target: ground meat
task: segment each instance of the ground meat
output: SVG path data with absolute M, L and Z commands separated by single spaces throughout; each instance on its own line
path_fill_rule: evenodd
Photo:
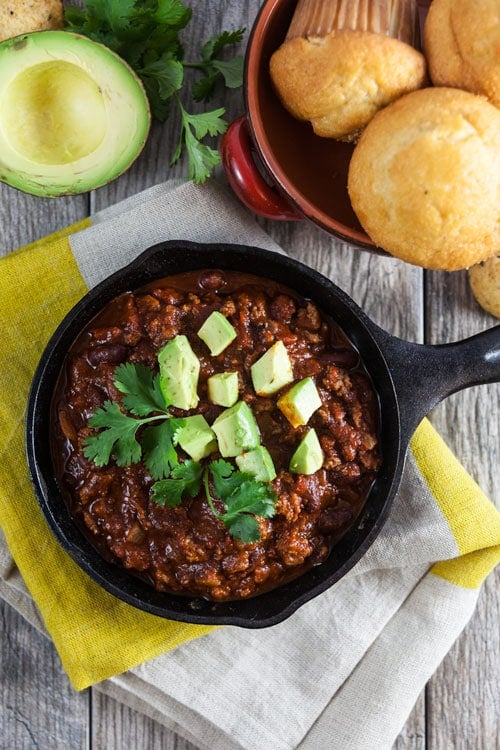
M 247 275 L 211 269 L 164 279 L 134 293 L 126 293 L 114 300 L 93 320 L 71 348 L 53 400 L 53 454 L 56 473 L 73 515 L 102 555 L 118 563 L 158 589 L 220 600 L 245 598 L 274 587 L 321 563 L 358 516 L 380 464 L 377 398 L 356 352 L 339 328 L 311 302 L 279 284 Z M 158 506 L 150 497 L 153 480 L 142 463 L 120 468 L 113 460 L 100 468 L 82 454 L 85 438 L 92 433 L 87 420 L 108 398 L 119 402 L 122 396 L 113 383 L 115 366 L 126 361 L 157 368 L 157 352 L 179 332 L 187 336 L 200 362 L 199 403 L 195 411 L 204 415 L 210 424 L 222 410 L 207 399 L 207 378 L 216 372 L 238 371 L 239 395 L 252 409 L 264 444 L 273 458 L 277 474 L 272 483 L 278 497 L 274 518 L 259 519 L 260 541 L 246 544 L 230 536 L 222 522 L 212 513 L 204 493 L 175 507 Z M 293 428 L 276 405 L 280 392 L 270 397 L 258 397 L 251 384 L 250 366 L 278 339 L 286 345 L 296 380 L 309 376 L 314 378 L 322 403 L 305 427 Z M 288 469 L 291 455 L 309 427 L 316 429 L 324 455 L 323 467 L 310 476 L 291 474 Z M 236 329 L 237 337 L 221 354 L 212 357 L 196 332 L 210 313 L 218 309 Z M 188 458 L 179 448 L 180 461 Z

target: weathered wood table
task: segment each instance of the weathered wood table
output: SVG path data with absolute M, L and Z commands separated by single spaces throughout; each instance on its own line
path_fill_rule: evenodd
M 98 750 L 194 748 L 159 725 L 90 689 L 77 694 L 71 689 L 53 647 L 6 604 L 0 604 L 0 748 L 7 750 L 77 750 L 87 748 Z M 413 341 L 433 343 L 447 342 L 471 335 L 496 323 L 474 303 L 464 271 L 450 274 L 430 272 L 346 246 L 306 223 L 263 222 L 264 227 L 290 254 L 323 272 L 349 293 L 377 321 L 394 334 Z M 398 750 L 493 750 L 500 747 L 499 691 L 500 677 L 500 645 L 498 579 L 494 574 L 487 580 L 472 620 L 425 689 L 395 745 Z M 144 152 L 131 170 L 115 182 L 88 195 L 47 200 L 28 196 L 1 184 L 0 188 L 0 246 L 3 254 L 167 178 L 186 175 L 185 161 L 170 170 L 168 164 L 179 129 L 176 118 L 162 126 L 154 126 Z M 486 493 L 498 500 L 500 456 L 500 388 L 496 385 L 473 388 L 447 399 L 430 415 L 433 423 Z M 244 26 L 249 30 L 260 6 L 258 0 L 207 0 L 193 4 L 194 18 L 185 37 L 187 60 L 211 34 Z M 226 106 L 230 120 L 243 111 L 241 92 L 235 91 L 214 102 Z

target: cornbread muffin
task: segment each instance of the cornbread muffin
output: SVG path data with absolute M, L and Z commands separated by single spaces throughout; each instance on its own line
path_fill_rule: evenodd
M 377 114 L 365 130 L 353 152 L 348 175 L 348 189 L 352 207 L 366 232 L 376 244 L 393 255 L 413 264 L 432 269 L 453 270 L 467 268 L 498 252 L 500 248 L 500 111 L 483 98 L 462 90 L 442 87 L 423 89 L 406 95 Z
M 270 74 L 277 93 L 286 109 L 299 120 L 311 121 L 314 132 L 320 136 L 355 142 L 362 130 L 378 110 L 402 95 L 423 85 L 426 79 L 426 64 L 423 55 L 411 46 L 397 39 L 370 32 L 346 30 L 334 31 L 323 37 L 297 37 L 285 42 L 272 56 L 270 62 Z
M 495 255 L 479 264 L 472 266 L 469 270 L 468 275 L 471 288 L 475 298 L 481 307 L 492 315 L 500 318 L 500 255 Z
M 35 31 L 50 29 L 58 29 L 63 27 L 63 11 L 62 0 L 1 0 L 0 5 L 0 41 L 22 34 Z
M 500 0 L 433 0 L 427 16 L 424 28 L 424 44 L 429 66 L 429 70 L 432 81 L 435 85 L 451 86 L 468 90 L 486 96 L 495 106 L 500 107 Z

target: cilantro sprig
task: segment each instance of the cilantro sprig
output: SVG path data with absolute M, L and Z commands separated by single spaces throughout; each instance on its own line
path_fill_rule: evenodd
M 260 541 L 260 527 L 256 516 L 270 519 L 275 513 L 276 494 L 270 484 L 256 480 L 252 475 L 236 470 L 233 465 L 223 459 L 211 461 L 206 467 L 197 462 L 190 460 L 178 465 L 172 472 L 171 478 L 156 482 L 153 488 L 153 500 L 159 505 L 178 506 L 186 496 L 192 498 L 197 496 L 203 488 L 209 506 L 213 514 L 224 523 L 230 535 L 246 543 Z M 217 500 L 221 501 L 226 509 L 222 513 L 215 505 Z
M 230 462 L 220 459 L 204 463 L 188 459 L 181 462 L 176 450 L 178 432 L 185 425 L 185 420 L 173 416 L 160 386 L 160 376 L 144 365 L 129 362 L 119 365 L 114 372 L 114 384 L 121 395 L 121 404 L 107 399 L 88 420 L 88 425 L 97 432 L 85 438 L 83 448 L 84 455 L 98 466 L 106 466 L 113 458 L 118 466 L 129 466 L 143 461 L 154 482 L 151 489 L 151 498 L 158 506 L 177 507 L 185 498 L 195 498 L 203 491 L 211 511 L 226 527 L 230 535 L 248 544 L 260 540 L 260 528 L 257 517 L 269 518 L 274 515 L 277 496 L 270 483 L 259 481 L 251 474 L 237 470 Z
M 162 123 L 169 116 L 173 105 L 177 107 L 181 117 L 181 131 L 179 141 L 170 162 L 172 166 L 185 150 L 187 154 L 189 177 L 199 184 L 207 179 L 212 169 L 220 160 L 218 152 L 202 141 L 208 136 L 217 136 L 225 132 L 228 123 L 222 118 L 226 111 L 221 108 L 206 112 L 196 113 L 188 112 L 181 103 L 180 94 L 189 86 L 184 72 L 194 70 L 199 76 L 190 86 L 193 102 L 206 102 L 213 97 L 218 82 L 231 89 L 241 87 L 243 76 L 243 55 L 236 55 L 227 60 L 226 50 L 240 44 L 245 30 L 225 31 L 212 37 L 202 46 L 200 60 L 186 61 L 180 35 L 192 19 L 192 11 L 179 0 L 86 0 L 85 9 L 69 6 L 65 7 L 65 26 L 70 30 L 88 37 L 107 46 L 123 58 L 141 78 L 147 94 L 153 116 Z
M 125 413 L 116 402 L 108 400 L 90 416 L 88 424 L 91 428 L 101 431 L 84 439 L 83 452 L 86 457 L 100 467 L 108 464 L 113 456 L 118 466 L 128 466 L 142 459 L 153 479 L 163 479 L 179 463 L 174 443 L 177 432 L 185 424 L 182 418 L 174 418 L 168 411 L 169 406 L 163 396 L 159 384 L 159 375 L 155 375 L 149 368 L 138 364 L 126 363 L 118 366 L 114 373 L 114 385 L 122 394 L 122 406 L 131 413 Z M 145 427 L 139 441 L 138 434 L 140 427 Z M 149 424 L 162 420 L 161 424 L 155 425 Z

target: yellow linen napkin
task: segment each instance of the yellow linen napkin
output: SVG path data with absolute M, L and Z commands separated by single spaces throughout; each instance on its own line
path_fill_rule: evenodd
M 86 576 L 58 546 L 43 518 L 32 492 L 24 456 L 24 415 L 30 383 L 41 352 L 59 321 L 93 282 L 91 263 L 84 264 L 86 235 L 91 255 L 97 237 L 107 233 L 113 237 L 122 221 L 120 215 L 86 229 L 84 222 L 0 259 L 0 308 L 6 331 L 0 339 L 1 367 L 0 421 L 5 438 L 0 458 L 0 523 L 12 555 L 40 611 L 46 627 L 60 655 L 64 667 L 76 690 L 126 671 L 213 629 L 171 622 L 139 611 L 108 594 Z M 433 575 L 461 587 L 477 587 L 500 558 L 500 515 L 442 442 L 426 419 L 412 439 L 411 451 L 420 470 L 418 494 L 423 522 L 434 529 L 434 539 L 411 555 L 404 545 L 412 529 L 403 529 L 399 537 L 387 535 L 357 567 L 357 572 L 408 565 L 430 567 Z M 155 239 L 144 235 L 151 222 L 146 202 L 141 202 L 134 217 L 146 245 L 140 246 L 132 236 L 129 250 L 123 235 L 109 253 L 124 264 Z M 195 215 L 206 204 L 206 220 L 220 196 L 211 194 L 209 185 L 180 203 Z M 189 214 L 185 222 L 192 240 L 214 240 L 205 236 Z M 224 214 L 233 236 L 242 238 L 239 213 Z M 167 213 L 157 215 L 157 232 L 165 226 Z M 316 605 L 312 601 L 307 609 L 311 619 Z M 85 265 L 86 282 L 80 272 Z M 222 223 L 222 233 L 228 228 Z
M 0 456 L 0 523 L 12 554 L 37 605 L 72 683 L 76 689 L 81 689 L 209 631 L 208 627 L 174 623 L 141 611 L 120 601 L 92 581 L 59 546 L 45 522 L 33 493 L 24 456 L 25 413 L 30 384 L 41 353 L 58 323 L 87 290 L 71 250 L 67 236 L 89 224 L 87 220 L 1 258 L 0 287 L 0 315 L 6 323 L 0 341 L 0 422 L 4 439 Z M 78 654 L 87 654 L 87 663 L 81 663 Z

